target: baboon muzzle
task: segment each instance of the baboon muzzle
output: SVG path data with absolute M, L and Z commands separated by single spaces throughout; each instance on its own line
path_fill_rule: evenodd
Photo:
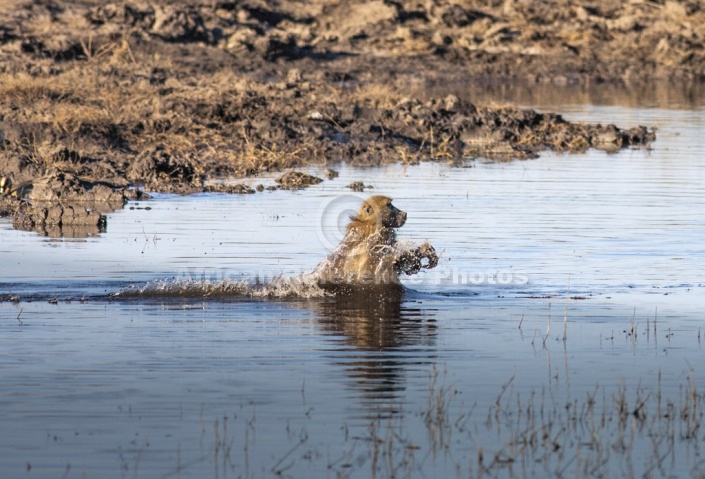
M 403 211 L 399 210 L 398 210 L 396 214 L 396 223 L 395 227 L 400 228 L 398 227 L 402 227 L 406 223 L 407 213 Z

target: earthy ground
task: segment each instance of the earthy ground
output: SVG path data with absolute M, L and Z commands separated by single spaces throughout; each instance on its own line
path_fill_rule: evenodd
M 184 1 L 0 0 L 0 214 L 11 214 L 17 227 L 37 229 L 47 234 L 67 234 L 67 227 L 86 226 L 88 234 L 102 227 L 100 212 L 139 194 L 127 188 L 139 185 L 150 191 L 203 192 L 206 179 L 221 176 L 248 176 L 311 164 L 449 161 L 478 156 L 506 159 L 534 157 L 540 150 L 580 151 L 593 147 L 612 149 L 648 144 L 655 134 L 646 127 L 573 124 L 556 115 L 515 108 L 477 105 L 452 95 L 431 99 L 419 99 L 403 87 L 411 76 L 419 81 L 490 81 L 636 84 L 654 81 L 689 82 L 705 80 L 705 6 L 702 2 L 647 0 L 626 2 L 592 1 L 448 1 Z M 281 188 L 303 187 L 313 179 L 283 177 Z M 254 191 L 243 186 L 227 189 L 237 194 Z

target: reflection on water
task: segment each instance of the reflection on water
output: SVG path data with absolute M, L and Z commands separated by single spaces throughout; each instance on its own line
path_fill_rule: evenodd
M 401 401 L 400 393 L 406 389 L 405 372 L 411 359 L 404 351 L 413 350 L 416 356 L 423 354 L 433 355 L 434 340 L 436 333 L 436 319 L 434 314 L 418 306 L 411 300 L 402 305 L 405 293 L 395 288 L 385 293 L 349 294 L 317 301 L 313 307 L 313 313 L 322 331 L 331 336 L 339 338 L 350 352 L 343 357 L 331 357 L 333 364 L 340 367 L 354 389 L 362 395 L 361 401 L 366 409 L 363 414 L 368 419 L 393 414 Z M 415 358 L 417 364 L 430 364 L 430 359 Z
M 348 294 L 337 297 L 327 298 L 317 303 L 314 311 L 321 326 L 332 334 L 339 334 L 344 336 L 347 343 L 361 350 L 368 351 L 382 351 L 409 346 L 429 345 L 435 329 L 435 320 L 430 320 L 432 324 L 427 324 L 424 309 L 413 307 L 414 302 L 407 302 L 403 310 L 401 306 L 405 292 L 393 288 L 390 292 L 371 294 Z
M 159 196 L 146 208 L 110 213 L 108 232 L 81 240 L 43 238 L 0 222 L 0 378 L 0 428 L 13 433 L 0 435 L 1 477 L 422 477 L 697 476 L 703 470 L 702 381 L 705 239 L 704 109 L 667 110 L 613 106 L 629 100 L 614 98 L 608 106 L 583 105 L 553 98 L 572 119 L 659 126 L 658 139 L 651 151 L 595 152 L 577 156 L 546 154 L 536 161 L 501 163 L 472 162 L 461 168 L 439 163 L 366 169 L 339 166 L 340 176 L 302 192 L 269 192 L 253 195 Z M 328 252 L 321 212 L 358 180 L 389 196 L 410 215 L 399 239 L 411 242 L 431 241 L 442 256 L 438 268 L 404 280 L 410 291 L 382 297 L 252 296 L 261 287 L 311 271 Z M 683 108 L 680 99 L 656 99 L 654 105 Z M 524 99 L 551 110 L 541 95 Z
M 429 85 L 417 93 L 428 97 L 445 95 L 452 93 L 480 104 L 495 103 L 509 103 L 536 107 L 561 111 L 561 107 L 567 105 L 595 105 L 616 106 L 624 108 L 637 108 L 684 109 L 688 110 L 702 108 L 705 104 L 705 83 L 701 82 L 678 83 L 666 82 L 627 86 L 620 84 L 580 84 L 566 85 L 560 88 L 549 84 L 533 84 L 518 82 L 478 81 L 465 83 Z M 616 123 L 612 118 L 603 118 L 603 122 Z

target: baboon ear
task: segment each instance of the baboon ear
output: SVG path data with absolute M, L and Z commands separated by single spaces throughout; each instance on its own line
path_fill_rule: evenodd
M 371 205 L 366 205 L 365 209 L 365 213 L 368 215 L 372 215 L 373 211 L 373 209 Z

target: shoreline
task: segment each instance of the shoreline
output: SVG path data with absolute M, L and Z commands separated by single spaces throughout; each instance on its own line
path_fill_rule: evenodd
M 549 83 L 558 87 L 581 85 L 644 85 L 653 81 L 696 82 L 705 79 L 704 39 L 695 32 L 705 21 L 705 11 L 691 2 L 648 2 L 615 7 L 605 1 L 562 8 L 538 2 L 479 2 L 474 10 L 444 1 L 432 4 L 321 2 L 268 4 L 188 1 L 177 4 L 131 1 L 119 6 L 91 1 L 42 3 L 32 0 L 0 6 L 6 20 L 0 21 L 0 175 L 3 179 L 0 215 L 11 216 L 18 227 L 34 228 L 98 222 L 96 215 L 81 212 L 81 202 L 120 204 L 141 194 L 132 187 L 158 192 L 190 193 L 208 191 L 207 180 L 220 177 L 250 178 L 261 173 L 347 162 L 352 165 L 372 166 L 395 162 L 452 161 L 478 157 L 503 160 L 532 158 L 544 151 L 581 152 L 589 148 L 612 149 L 647 146 L 657 138 L 651 126 L 569 123 L 559 114 L 505 106 L 485 106 L 454 94 L 430 96 L 418 93 L 433 82 L 505 82 L 512 85 Z M 252 188 L 232 187 L 225 192 L 252 193 Z M 411 81 L 421 87 L 403 87 Z

